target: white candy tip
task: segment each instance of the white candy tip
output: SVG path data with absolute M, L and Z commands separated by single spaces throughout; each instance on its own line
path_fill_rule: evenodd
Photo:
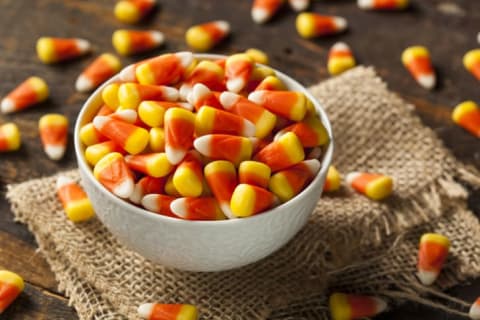
M 309 0 L 290 0 L 289 3 L 292 9 L 298 12 L 305 10 L 308 6 L 309 4 Z
M 436 83 L 436 79 L 435 75 L 420 75 L 417 80 L 420 85 L 425 88 L 430 90 L 434 88 Z
M 157 198 L 156 194 L 150 194 L 143 196 L 143 198 L 141 199 L 141 203 L 144 208 L 150 211 L 154 212 L 158 212 L 157 199 L 155 198 Z
M 428 286 L 434 283 L 438 276 L 438 273 L 430 271 L 420 270 L 417 272 L 417 276 L 422 284 Z
M 115 187 L 112 192 L 116 195 L 121 198 L 129 198 L 133 192 L 135 186 L 133 180 L 130 178 L 125 178 L 121 183 L 116 186 Z
M 188 213 L 187 211 L 186 200 L 185 198 L 178 198 L 171 202 L 170 206 L 170 210 L 176 215 L 181 218 L 186 218 Z
M 226 21 L 222 20 L 220 20 L 216 22 L 216 24 L 218 28 L 219 29 L 226 34 L 230 33 L 230 24 Z
M 129 198 L 130 201 L 136 204 L 140 204 L 143 197 L 143 189 L 140 184 L 136 184 L 132 193 Z
M 126 67 L 122 70 L 120 71 L 119 76 L 120 80 L 127 82 L 132 82 L 136 80 L 135 67 L 133 64 Z
M 480 305 L 477 304 L 477 303 L 473 303 L 471 307 L 469 313 L 469 317 L 474 320 L 480 320 Z
M 337 42 L 332 46 L 331 50 L 338 51 L 350 51 L 350 48 L 346 43 L 342 42 Z
M 259 91 L 254 91 L 249 94 L 247 99 L 253 102 L 261 105 L 263 101 L 264 91 L 265 90 L 257 90 Z
M 58 176 L 56 183 L 56 188 L 57 190 L 61 188 L 66 185 L 72 184 L 74 181 L 74 180 L 66 176 L 62 175 L 60 176 Z
M 155 45 L 159 46 L 165 42 L 165 37 L 163 33 L 159 31 L 151 31 L 151 38 Z
M 186 51 L 182 52 L 179 52 L 175 54 L 180 60 L 181 65 L 185 68 L 187 68 L 193 61 L 193 53 L 191 52 Z
M 91 50 L 91 46 L 90 42 L 84 39 L 76 39 L 76 41 L 77 47 L 80 52 L 84 53 Z
M 135 110 L 131 109 L 124 109 L 126 110 L 121 110 L 115 111 L 114 115 L 126 122 L 133 124 L 137 119 L 137 113 Z
M 231 92 L 226 91 L 222 93 L 221 93 L 219 98 L 220 102 L 225 109 L 231 109 L 232 106 L 237 102 L 240 97 L 240 96 L 236 94 Z
M 480 43 L 480 31 L 477 35 L 477 42 Z
M 205 136 L 201 136 L 195 139 L 193 143 L 195 150 L 196 150 L 200 153 L 206 156 L 209 156 L 210 154 L 210 149 L 211 135 L 203 135 Z
M 234 78 L 227 80 L 226 85 L 228 90 L 236 93 L 240 92 L 245 86 L 246 85 L 246 81 L 242 78 Z
M 188 84 L 182 84 L 179 90 L 179 94 L 181 99 L 184 100 L 189 101 L 188 97 L 189 97 L 192 91 L 192 86 Z
M 175 165 L 181 162 L 185 156 L 186 155 L 186 151 L 184 150 L 175 149 L 169 146 L 165 146 L 165 152 L 168 160 L 171 164 Z
M 154 305 L 153 303 L 146 303 L 140 305 L 137 310 L 139 316 L 145 319 L 148 319 L 153 311 Z
M 194 85 L 190 95 L 188 97 L 187 101 L 193 104 L 194 104 L 198 101 L 206 96 L 211 92 L 209 88 L 203 84 L 202 83 L 198 83 Z
M 66 150 L 65 146 L 54 145 L 44 146 L 44 150 L 48 157 L 52 160 L 60 160 L 64 155 Z
M 347 20 L 345 18 L 341 17 L 333 17 L 334 23 L 338 31 L 342 31 L 346 29 L 348 25 Z
M 357 3 L 358 7 L 362 9 L 369 10 L 367 9 L 372 9 L 374 5 L 374 1 L 372 0 L 358 0 Z
M 373 297 L 373 301 L 374 299 L 376 302 L 376 308 L 377 314 L 384 312 L 388 307 L 388 305 L 385 300 L 381 299 L 382 298 Z
M 243 128 L 242 135 L 246 137 L 251 137 L 255 136 L 256 130 L 256 128 L 254 124 L 250 121 L 246 119 L 244 119 L 243 124 L 244 122 Z
M 92 81 L 82 74 L 77 79 L 75 85 L 76 90 L 79 92 L 88 92 L 94 89 L 94 85 Z
M 16 107 L 15 103 L 10 99 L 8 98 L 4 98 L 6 99 L 3 99 L 0 106 L 2 113 L 4 113 L 6 114 L 14 112 Z
M 225 203 L 227 202 L 223 203 L 220 203 L 219 205 L 225 216 L 229 219 L 237 219 L 237 218 L 233 213 L 231 210 L 229 203 Z
M 93 125 L 97 130 L 101 130 L 101 129 L 108 120 L 109 122 L 109 117 L 105 116 L 95 116 L 93 120 Z
M 305 160 L 304 163 L 309 169 L 313 176 L 314 175 L 319 171 L 321 165 L 319 161 L 316 159 L 308 159 L 310 160 Z
M 350 185 L 351 185 L 354 180 L 362 173 L 359 172 L 351 172 L 346 175 L 345 180 L 349 186 Z
M 251 15 L 254 22 L 261 24 L 266 22 L 270 19 L 271 15 L 268 11 L 262 8 L 252 8 Z
M 177 101 L 179 97 L 179 93 L 177 89 L 173 87 L 171 87 L 165 86 L 164 89 L 165 99 L 168 101 Z

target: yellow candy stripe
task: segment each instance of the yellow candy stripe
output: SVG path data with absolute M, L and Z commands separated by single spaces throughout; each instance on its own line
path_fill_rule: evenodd
M 182 306 L 176 318 L 176 320 L 197 320 L 198 318 L 198 314 L 197 309 L 195 306 L 191 305 L 186 305 L 186 304 Z
M 217 112 L 215 108 L 207 106 L 203 106 L 198 112 L 196 115 L 195 122 L 195 132 L 197 136 L 205 135 L 206 134 L 211 133 L 213 128 L 215 119 L 216 117 L 216 112 Z
M 108 106 L 113 110 L 116 110 L 119 106 L 119 102 L 118 93 L 120 85 L 120 84 L 116 83 L 112 83 L 105 87 L 102 91 L 102 96 L 104 103 Z
M 99 180 L 101 172 L 104 170 L 109 167 L 112 163 L 120 159 L 124 160 L 123 159 L 123 157 L 120 153 L 116 152 L 113 152 L 106 155 L 98 161 L 94 168 L 94 177 Z
M 339 293 L 335 293 L 330 296 L 329 301 L 330 311 L 332 319 L 333 320 L 351 320 L 352 318 L 352 312 L 348 303 L 347 295 L 345 294 Z
M 69 203 L 65 209 L 67 216 L 71 221 L 76 222 L 86 221 L 87 220 L 94 216 L 94 211 L 91 203 L 89 199 L 85 198 L 86 199 L 79 200 Z
M 140 10 L 132 3 L 127 1 L 119 1 L 116 5 L 114 9 L 114 13 L 117 19 L 121 21 L 121 22 L 128 23 L 132 24 L 137 22 L 142 18 L 142 14 Z
M 450 247 L 450 240 L 446 237 L 440 234 L 431 233 L 427 233 L 421 236 L 420 243 L 424 243 L 428 242 L 432 243 L 436 243 L 447 248 L 447 251 Z
M 5 270 L 0 270 L 0 282 L 6 283 L 14 286 L 18 288 L 20 292 L 24 290 L 24 282 L 22 278 L 17 274 L 13 272 Z
M 120 86 L 118 90 L 118 97 L 119 105 L 123 107 L 123 108 L 132 109 L 136 109 L 139 104 L 141 101 L 140 95 L 135 84 L 131 83 L 127 83 L 120 85 Z
M 463 63 L 466 69 L 470 70 L 475 64 L 479 64 L 480 62 L 480 49 L 473 49 L 475 50 L 471 50 L 466 53 L 463 58 Z
M 230 203 L 231 209 L 234 214 L 239 217 L 244 217 L 251 216 L 254 211 L 256 199 L 256 194 L 254 189 L 249 185 L 245 184 L 241 184 L 236 187 L 234 192 L 232 195 Z
M 272 176 L 269 183 L 269 190 L 273 192 L 282 202 L 286 202 L 292 198 L 296 195 L 295 191 L 292 188 L 286 176 L 281 172 L 279 172 Z
M 325 184 L 324 191 L 335 191 L 339 189 L 341 184 L 341 178 L 340 174 L 337 170 L 333 165 L 331 165 L 328 170 L 326 179 Z
M 37 40 L 36 48 L 38 56 L 42 62 L 47 63 L 52 63 L 57 61 L 57 59 L 54 48 L 54 43 L 53 39 L 45 37 L 43 37 Z
M 165 113 L 166 109 L 154 101 L 142 101 L 138 107 L 138 114 L 140 118 L 143 122 L 151 127 L 158 127 L 163 126 L 164 118 Z
M 42 79 L 38 77 L 34 76 L 33 76 L 28 79 L 28 84 L 32 87 L 35 92 L 37 96 L 38 102 L 44 101 L 44 100 L 48 98 L 49 94 L 49 88 L 46 82 Z
M 172 171 L 173 167 L 168 160 L 166 154 L 164 153 L 158 153 L 154 155 L 156 156 L 149 157 L 146 162 L 146 169 L 150 176 L 157 177 L 163 177 L 170 173 Z
M 185 37 L 186 43 L 192 48 L 199 51 L 206 51 L 213 47 L 215 44 L 209 33 L 204 30 L 201 26 L 193 26 L 186 31 Z
M 149 142 L 149 146 L 152 152 L 164 152 L 165 150 L 165 138 L 164 129 L 162 128 L 151 128 L 149 132 L 150 137 Z
M 456 123 L 460 123 L 462 118 L 470 113 L 475 111 L 475 110 L 479 109 L 478 105 L 475 102 L 471 101 L 466 101 L 456 106 L 452 114 L 452 120 Z
M 252 58 L 256 63 L 265 64 L 265 65 L 269 63 L 269 59 L 266 53 L 258 49 L 254 48 L 250 48 L 245 51 L 245 55 L 246 54 Z
M 414 59 L 418 59 L 420 57 L 428 57 L 430 56 L 429 52 L 427 48 L 422 46 L 413 46 L 404 50 L 402 54 L 402 59 L 401 57 L 402 62 L 405 66 L 409 65 Z
M 21 135 L 19 130 L 16 124 L 12 123 L 6 123 L 0 127 L 0 151 L 14 151 L 19 149 L 21 144 Z
M 288 132 L 280 137 L 278 141 L 285 151 L 286 154 L 290 163 L 294 164 L 304 160 L 305 156 L 303 147 L 299 139 L 294 133 Z
M 383 176 L 374 180 L 367 184 L 365 191 L 365 195 L 372 199 L 376 200 L 380 200 L 385 198 L 391 194 L 393 190 L 393 179 L 388 176 Z

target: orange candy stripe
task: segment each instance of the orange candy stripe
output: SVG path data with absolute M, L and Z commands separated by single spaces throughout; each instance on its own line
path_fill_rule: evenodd
M 174 148 L 188 149 L 193 146 L 193 136 L 195 128 L 194 124 L 184 119 L 171 119 L 165 123 L 165 143 L 170 146 Z
M 366 317 L 371 317 L 377 313 L 377 308 L 375 300 L 367 296 L 347 295 L 347 300 L 350 307 L 351 313 L 350 319 L 358 319 Z
M 314 24 L 314 29 L 318 35 L 323 35 L 335 33 L 337 32 L 337 28 L 335 23 L 334 21 L 331 17 L 325 16 L 315 16 L 313 20 Z
M 244 172 L 239 172 L 239 181 L 240 183 L 266 187 L 268 184 L 269 180 L 264 178 L 264 177 L 259 175 L 254 172 L 248 172 L 242 171 Z
M 110 118 L 109 121 L 105 122 L 104 126 L 101 128 L 100 133 L 105 136 L 109 138 L 120 146 L 125 148 L 126 141 L 139 127 L 116 119 Z
M 66 145 L 67 139 L 67 137 L 68 127 L 63 125 L 48 125 L 40 130 L 40 134 L 41 140 L 44 145 Z
M 273 172 L 277 171 L 286 167 L 288 167 L 287 163 L 289 162 L 289 156 L 287 151 L 280 143 L 272 142 L 259 151 L 254 157 L 254 160 L 257 161 L 263 162 L 269 166 Z
M 419 270 L 434 271 L 438 272 L 442 267 L 448 255 L 448 249 L 444 246 L 438 243 L 432 242 L 424 242 L 420 244 L 418 259 L 418 266 Z
M 376 174 L 366 173 L 362 173 L 357 177 L 353 180 L 351 186 L 356 190 L 359 192 L 364 194 L 366 191 L 367 185 L 371 182 L 378 178 L 382 177 L 382 175 Z
M 235 175 L 229 172 L 220 171 L 213 174 L 207 175 L 205 177 L 209 186 L 216 197 L 217 201 L 222 202 L 229 202 L 234 191 L 237 185 L 237 179 Z
M 75 39 L 70 39 L 54 38 L 52 39 L 54 48 L 55 48 L 56 60 L 65 60 L 76 57 L 82 54 L 78 47 L 77 42 Z
M 176 55 L 172 54 L 166 54 L 152 59 L 147 62 L 149 64 L 150 70 L 153 70 L 155 82 L 157 85 L 162 84 L 169 84 L 177 81 L 183 76 L 184 70 L 179 59 Z
M 304 147 L 313 147 L 318 146 L 318 136 L 316 132 L 306 124 L 302 122 L 299 122 L 294 124 L 283 129 L 283 131 L 287 132 L 291 132 L 295 133 Z
M 104 58 L 99 58 L 94 61 L 86 68 L 82 74 L 92 81 L 97 85 L 103 82 L 107 79 L 114 75 L 117 71 L 111 67 L 111 66 Z
M 123 157 L 114 160 L 110 165 L 103 169 L 99 174 L 99 179 L 104 186 L 110 190 L 114 190 L 118 183 L 122 181 L 127 177 L 133 178 L 132 173 L 128 167 Z
M 222 29 L 218 28 L 217 23 L 215 22 L 209 22 L 211 23 L 206 23 L 199 26 L 205 31 L 205 32 L 209 34 L 213 43 L 217 43 L 221 40 L 222 40 L 225 35 L 225 33 Z
M 180 312 L 182 307 L 182 305 L 178 304 L 155 304 L 148 320 L 177 320 L 177 316 Z
M 0 282 L 0 314 L 15 300 L 20 293 L 20 291 L 17 287 L 13 285 L 8 283 Z
M 263 114 L 265 110 L 263 107 L 252 102 L 246 98 L 242 96 L 240 96 L 236 103 L 231 107 L 230 111 L 240 116 L 241 116 L 254 123 L 256 123 Z
M 32 87 L 27 78 L 27 80 L 22 83 L 5 97 L 15 102 L 16 106 L 15 110 L 21 110 L 29 106 L 38 102 L 38 95 L 34 88 Z
M 151 35 L 147 30 L 147 32 L 143 31 L 129 31 L 128 34 L 130 42 L 130 51 L 137 52 L 141 52 L 149 50 L 153 47 L 157 46 L 159 44 L 158 43 L 154 41 Z
M 421 57 L 416 57 L 410 61 L 407 65 L 408 70 L 416 77 L 417 76 L 427 74 L 431 74 L 434 72 L 432 68 L 430 57 L 426 56 L 419 56 Z
M 466 129 L 474 134 L 475 136 L 480 137 L 480 109 L 471 112 L 460 118 L 459 124 Z
M 219 212 L 221 212 L 220 208 L 219 208 L 216 200 L 212 197 L 206 197 L 202 198 L 202 197 L 197 198 L 193 197 L 186 198 L 187 214 L 185 218 L 189 220 L 216 220 Z
M 71 183 L 63 186 L 58 189 L 57 193 L 64 207 L 68 205 L 69 203 L 87 198 L 87 196 L 83 189 L 75 183 Z

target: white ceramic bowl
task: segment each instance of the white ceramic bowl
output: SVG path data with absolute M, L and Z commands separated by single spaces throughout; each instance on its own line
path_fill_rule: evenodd
M 152 213 L 131 204 L 113 195 L 94 178 L 92 170 L 85 160 L 84 149 L 79 137 L 80 128 L 91 120 L 102 103 L 101 90 L 110 83 L 118 81 L 118 76 L 113 77 L 91 95 L 82 108 L 76 122 L 74 140 L 76 156 L 83 185 L 93 205 L 98 217 L 103 223 L 121 243 L 152 261 L 170 267 L 192 271 L 221 271 L 240 267 L 262 259 L 285 245 L 306 223 L 320 197 L 329 165 L 332 159 L 333 147 L 332 130 L 326 114 L 316 99 L 299 83 L 282 73 L 275 70 L 278 77 L 286 84 L 289 89 L 303 92 L 313 103 L 330 137 L 330 143 L 323 157 L 320 170 L 312 182 L 299 194 L 289 201 L 268 211 L 248 218 L 217 221 L 189 221 L 172 218 Z M 214 60 L 224 57 L 219 55 L 197 54 L 197 58 Z

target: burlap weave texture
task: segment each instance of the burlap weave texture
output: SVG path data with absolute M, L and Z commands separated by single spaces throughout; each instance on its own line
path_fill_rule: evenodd
M 373 171 L 392 175 L 395 180 L 395 196 L 384 202 L 373 202 L 344 188 L 339 193 L 322 197 L 307 226 L 283 249 L 258 263 L 236 270 L 218 273 L 195 273 L 172 270 L 151 263 L 120 245 L 97 219 L 76 225 L 66 219 L 54 192 L 55 177 L 34 180 L 9 187 L 8 195 L 17 220 L 28 225 L 56 275 L 61 289 L 65 290 L 81 319 L 136 319 L 136 308 L 141 302 L 152 301 L 193 303 L 198 306 L 203 319 L 327 319 L 325 295 L 329 287 L 350 291 L 375 292 L 394 299 L 413 299 L 426 303 L 420 295 L 433 293 L 419 285 L 414 276 L 416 248 L 419 235 L 425 231 L 441 231 L 452 239 L 452 252 L 447 269 L 439 280 L 438 287 L 443 289 L 480 273 L 480 228 L 477 220 L 466 208 L 465 200 L 468 194 L 462 183 L 480 186 L 479 173 L 457 162 L 429 129 L 423 126 L 407 104 L 388 90 L 372 69 L 359 67 L 340 76 L 311 88 L 312 92 L 324 106 L 332 122 L 336 146 L 335 164 L 341 172 L 360 171 Z M 78 179 L 76 170 L 66 173 Z

